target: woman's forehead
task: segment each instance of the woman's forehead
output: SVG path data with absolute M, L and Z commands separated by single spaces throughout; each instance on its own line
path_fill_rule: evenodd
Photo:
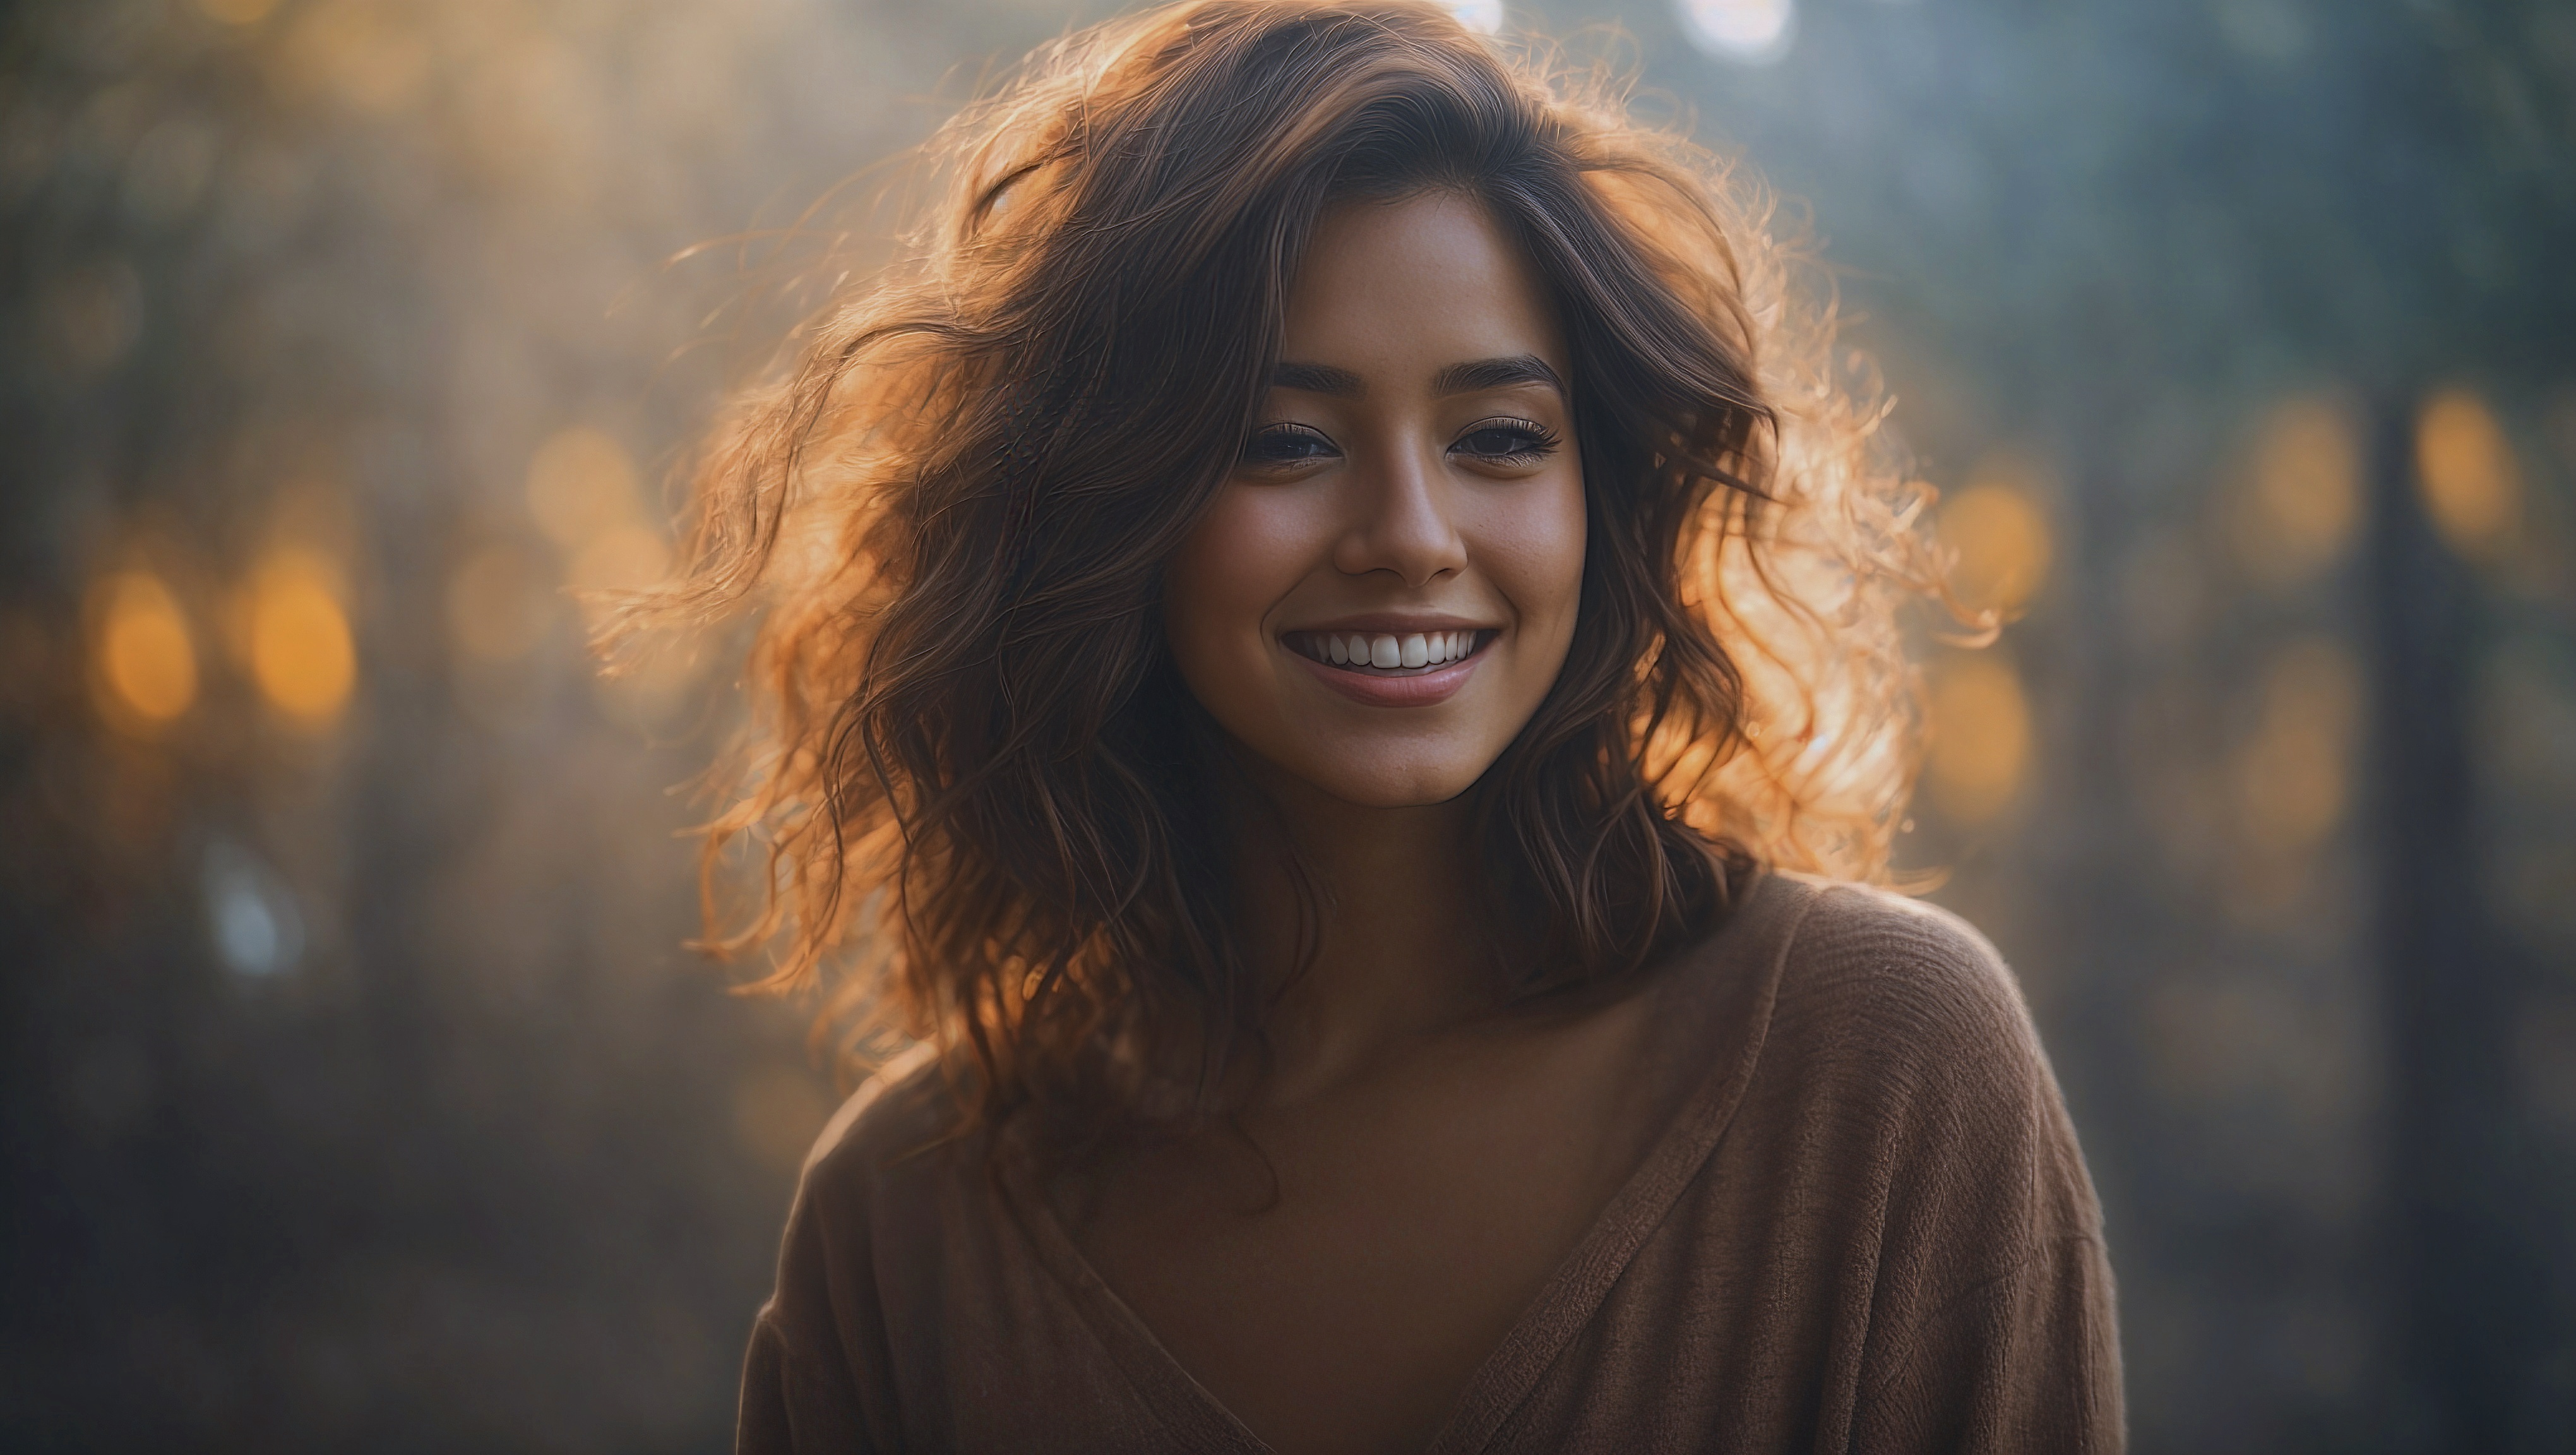
M 1428 386 L 1439 371 L 1463 360 L 1534 357 L 1564 376 L 1569 366 L 1548 296 L 1536 271 L 1478 200 L 1454 192 L 1430 192 L 1391 202 L 1344 202 L 1321 216 L 1289 296 L 1281 349 L 1283 359 L 1329 366 L 1393 385 Z

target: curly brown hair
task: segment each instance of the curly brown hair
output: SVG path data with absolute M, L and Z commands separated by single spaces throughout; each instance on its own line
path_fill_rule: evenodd
M 924 153 L 946 184 L 894 268 L 851 286 L 806 329 L 794 367 L 738 404 L 702 457 L 694 570 L 659 603 L 668 616 L 754 603 L 753 718 L 708 842 L 709 920 L 720 948 L 776 947 L 768 989 L 805 988 L 836 963 L 871 1025 L 937 1041 L 987 1116 L 1036 1106 L 1094 1127 L 1137 1112 L 1166 1073 L 1204 1090 L 1259 1041 L 1266 1001 L 1238 941 L 1211 777 L 1213 725 L 1182 685 L 1159 634 L 1161 572 L 1236 459 L 1269 375 L 1301 249 L 1328 204 L 1447 188 L 1478 200 L 1536 267 L 1568 337 L 1590 533 L 1575 642 L 1551 695 L 1472 792 L 1491 923 L 1513 929 L 1515 976 L 1528 995 L 1627 976 L 1723 915 L 1733 871 L 1756 864 L 1880 878 L 1915 763 L 1916 682 L 1899 643 L 1899 606 L 1938 583 L 1914 487 L 1879 442 L 1876 391 L 1833 367 L 1832 308 L 1801 303 L 1761 202 L 1702 151 L 1629 117 L 1603 78 L 1551 78 L 1428 5 L 1394 0 L 1191 0 L 1072 34 L 946 127 Z M 727 848 L 749 843 L 770 867 L 747 917 L 719 904 Z

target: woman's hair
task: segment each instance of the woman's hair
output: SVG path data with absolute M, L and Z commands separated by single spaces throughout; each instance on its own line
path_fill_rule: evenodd
M 941 131 L 925 152 L 944 186 L 892 268 L 847 287 L 802 333 L 794 365 L 731 412 L 700 461 L 694 570 L 659 602 L 666 618 L 756 605 L 749 728 L 708 840 L 709 918 L 720 948 L 776 948 L 769 988 L 802 988 L 836 965 L 874 1025 L 938 1041 L 989 1116 L 1033 1106 L 1096 1129 L 1153 1101 L 1152 1086 L 1209 1087 L 1258 1039 L 1265 1002 L 1237 936 L 1208 719 L 1179 679 L 1160 633 L 1162 571 L 1236 461 L 1277 355 L 1287 294 L 1320 212 L 1336 202 L 1451 191 L 1479 201 L 1543 279 L 1568 343 L 1589 530 L 1577 628 L 1561 679 L 1472 794 L 1491 922 L 1528 948 L 1510 961 L 1528 994 L 1618 978 L 1715 922 L 1737 869 L 1754 864 L 1881 878 L 1913 769 L 1917 686 L 1899 643 L 1899 607 L 1938 580 L 1911 487 L 1877 437 L 1880 403 L 1833 365 L 1830 309 L 1791 296 L 1788 255 L 1727 171 L 1674 136 L 1632 123 L 1607 84 L 1552 81 L 1430 5 L 1393 0 L 1192 0 L 1070 35 Z M 753 911 L 721 905 L 731 849 L 766 862 Z

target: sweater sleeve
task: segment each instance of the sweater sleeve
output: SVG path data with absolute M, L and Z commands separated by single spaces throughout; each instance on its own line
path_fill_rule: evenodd
M 780 1328 L 764 1313 L 755 1323 L 744 1366 L 734 1448 L 737 1455 L 862 1455 L 882 1448 L 868 1437 L 861 1411 L 852 1393 L 803 1376 Z
M 787 1455 L 794 1450 L 793 1435 L 787 1418 L 788 1394 L 785 1385 L 784 1351 L 779 1336 L 765 1315 L 755 1321 L 742 1372 L 734 1446 L 736 1455 Z
M 850 1307 L 849 1290 L 832 1290 L 811 1228 L 810 1199 L 800 1198 L 799 1216 L 792 1218 L 782 1262 L 780 1290 L 755 1320 L 744 1363 L 735 1437 L 735 1455 L 860 1455 L 892 1447 L 871 1434 L 870 1404 L 854 1378 L 840 1328 L 855 1316 L 863 1320 L 872 1310 Z
M 2095 1195 L 2061 1093 L 2011 973 L 1980 935 L 1941 911 L 1840 892 L 1841 912 L 1817 917 L 1827 1016 L 1851 1074 L 1846 1125 L 1862 1129 L 1849 1195 L 1872 1212 L 1850 1251 L 1865 1297 L 1845 1449 L 1864 1455 L 1926 1455 L 1930 1452 L 2119 1452 L 2125 1441 L 2113 1284 Z
M 735 1440 L 736 1455 L 862 1455 L 902 1447 L 893 1358 L 888 1338 L 874 1226 L 879 1175 L 889 1147 L 910 1147 L 922 1136 L 911 1106 L 931 1064 L 917 1054 L 894 1063 L 852 1097 L 824 1130 L 806 1164 L 782 1240 L 776 1288 L 754 1323 L 744 1364 Z

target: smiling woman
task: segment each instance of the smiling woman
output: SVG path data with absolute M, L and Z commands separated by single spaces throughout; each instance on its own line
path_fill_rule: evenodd
M 706 457 L 694 570 L 662 603 L 684 617 L 750 598 L 762 606 L 740 796 L 710 846 L 767 838 L 767 900 L 733 945 L 781 944 L 774 988 L 802 988 L 847 955 L 844 1005 L 921 1042 L 850 1101 L 813 1151 L 745 1373 L 742 1450 L 2112 1449 L 2121 1439 L 2116 1350 L 2093 1192 L 2009 972 L 1958 922 L 1844 880 L 1880 877 L 1915 759 L 1896 611 L 1934 579 L 1916 500 L 1873 450 L 1875 411 L 1820 368 L 1827 332 L 1785 292 L 1779 252 L 1694 153 L 1517 71 L 1440 7 L 1201 0 L 1069 38 L 934 146 L 955 179 L 908 267 L 855 289 L 815 325 L 793 374 L 745 403 Z

